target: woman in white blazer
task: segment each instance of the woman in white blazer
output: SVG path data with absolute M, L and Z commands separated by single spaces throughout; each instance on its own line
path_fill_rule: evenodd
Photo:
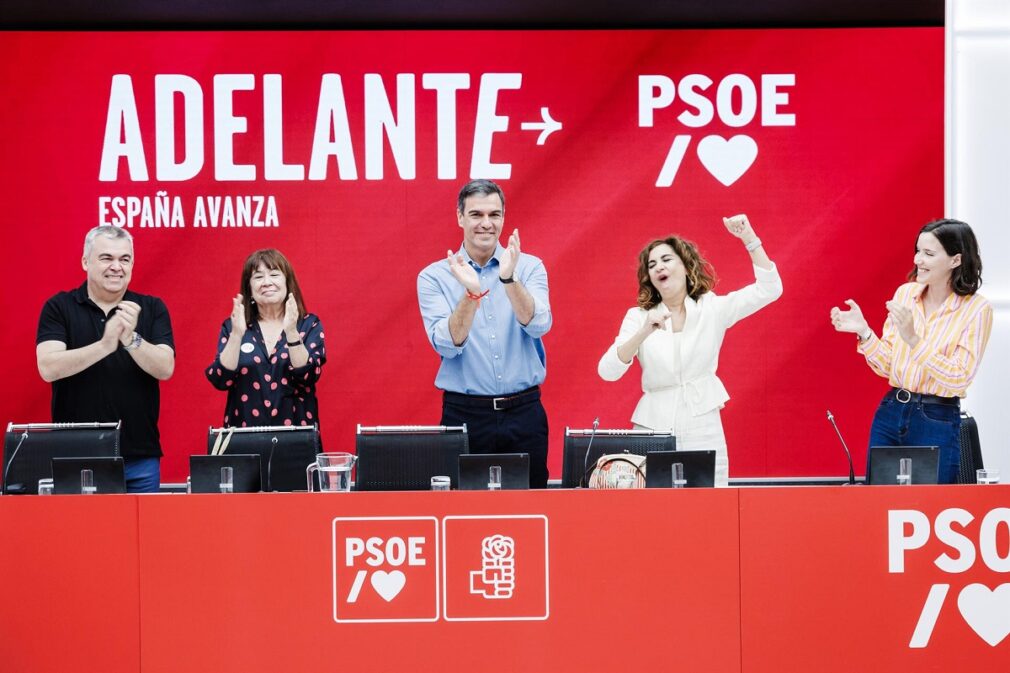
M 715 283 L 714 273 L 692 242 L 674 236 L 650 242 L 639 254 L 639 289 L 638 306 L 629 310 L 625 316 L 617 338 L 600 360 L 598 371 L 603 380 L 614 381 L 625 374 L 636 354 L 642 367 L 643 395 L 631 417 L 635 428 L 674 432 L 679 450 L 716 450 L 716 485 L 728 484 L 728 456 L 719 411 L 730 397 L 716 374 L 719 352 L 726 330 L 737 322 L 776 300 L 782 293 L 782 284 L 775 265 L 768 256 L 745 215 L 737 215 L 723 220 L 729 232 L 742 241 L 754 265 L 755 283 L 721 297 L 711 291 Z

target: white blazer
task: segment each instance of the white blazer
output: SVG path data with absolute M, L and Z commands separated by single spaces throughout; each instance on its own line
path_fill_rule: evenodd
M 677 410 L 677 392 L 681 393 L 691 416 L 698 416 L 722 407 L 731 398 L 716 374 L 719 353 L 726 329 L 776 300 L 782 293 L 782 281 L 774 265 L 770 271 L 754 266 L 756 282 L 724 296 L 709 292 L 696 301 L 689 297 L 685 299 L 686 321 L 680 339 L 679 370 L 673 353 L 674 335 L 667 330 L 657 330 L 643 342 L 637 353 L 642 369 L 642 396 L 631 419 L 633 423 L 659 431 L 673 430 Z M 603 380 L 614 381 L 623 376 L 630 366 L 620 361 L 616 349 L 631 338 L 645 323 L 647 310 L 637 307 L 629 310 L 625 316 L 618 336 L 599 362 L 598 371 Z

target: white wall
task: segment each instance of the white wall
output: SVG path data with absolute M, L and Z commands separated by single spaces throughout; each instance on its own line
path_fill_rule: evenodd
M 969 222 L 979 239 L 984 267 L 982 294 L 991 301 L 995 312 L 993 332 L 979 373 L 963 406 L 976 418 L 979 426 L 983 457 L 986 467 L 1000 467 L 1004 483 L 1010 481 L 1010 0 L 948 0 L 946 14 L 946 88 L 946 208 L 948 215 Z

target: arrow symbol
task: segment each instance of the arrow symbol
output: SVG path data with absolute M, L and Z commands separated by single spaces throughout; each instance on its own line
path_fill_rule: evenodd
M 541 107 L 541 113 L 543 122 L 523 122 L 520 126 L 521 130 L 540 130 L 541 132 L 537 140 L 537 145 L 544 145 L 548 136 L 557 131 L 562 129 L 562 124 L 554 120 L 550 115 L 547 107 Z

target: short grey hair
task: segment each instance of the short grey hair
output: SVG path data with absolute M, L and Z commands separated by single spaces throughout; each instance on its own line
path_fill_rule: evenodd
M 88 257 L 92 251 L 95 239 L 100 236 L 112 239 L 126 239 L 133 246 L 133 237 L 126 229 L 109 225 L 101 225 L 93 228 L 87 234 L 84 241 L 84 257 Z
M 465 202 L 468 197 L 476 195 L 485 196 L 493 194 L 497 194 L 501 200 L 503 214 L 505 207 L 505 196 L 500 186 L 491 180 L 483 179 L 478 179 L 470 182 L 463 186 L 458 194 L 457 205 L 457 213 L 464 213 Z

